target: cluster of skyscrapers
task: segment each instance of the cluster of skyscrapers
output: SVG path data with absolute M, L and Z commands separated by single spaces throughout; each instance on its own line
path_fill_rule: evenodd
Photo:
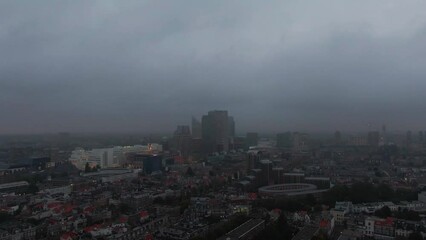
M 189 126 L 183 125 L 179 125 L 174 133 L 173 140 L 173 147 L 180 152 L 182 156 L 187 157 L 190 153 L 190 151 L 194 151 L 206 154 L 225 152 L 233 149 L 235 134 L 235 122 L 232 116 L 229 116 L 227 111 L 217 110 L 209 111 L 207 115 L 202 116 L 201 122 L 195 118 L 192 118 L 192 134 Z

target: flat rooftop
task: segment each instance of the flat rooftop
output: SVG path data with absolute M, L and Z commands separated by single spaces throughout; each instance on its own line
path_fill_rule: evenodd
M 19 187 L 29 186 L 29 183 L 26 181 L 21 181 L 17 182 L 14 182 L 2 184 L 0 184 L 0 190 L 12 188 Z
M 296 234 L 291 240 L 306 240 L 310 239 L 316 234 L 319 229 L 319 227 L 313 226 L 306 226 Z
M 262 219 L 250 219 L 236 228 L 229 232 L 224 236 L 218 239 L 223 240 L 228 239 L 230 240 L 235 239 L 239 239 L 243 237 L 247 234 L 251 232 L 250 231 L 262 224 L 264 224 L 264 220 Z
M 291 172 L 293 173 L 284 173 L 284 176 L 305 176 L 305 174 L 303 173 L 295 173 Z
M 82 177 L 87 177 L 102 176 L 106 176 L 119 175 L 127 173 L 132 173 L 133 171 L 129 169 L 122 169 L 118 168 L 116 169 L 102 169 L 96 172 L 84 173 L 81 174 Z

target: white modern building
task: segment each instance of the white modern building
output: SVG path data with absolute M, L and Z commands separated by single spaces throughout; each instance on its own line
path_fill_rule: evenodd
M 102 149 L 92 149 L 89 153 L 89 157 L 88 159 L 89 165 L 94 166 L 100 166 L 100 168 L 114 167 L 115 164 L 117 168 L 119 163 L 114 161 L 114 154 L 113 148 L 104 148 Z
M 101 168 L 111 168 L 120 167 L 125 160 L 127 154 L 131 153 L 162 152 L 162 145 L 153 143 L 153 144 L 144 145 L 124 146 L 115 146 L 111 148 L 100 148 L 89 150 L 85 150 L 81 148 L 78 148 L 72 151 L 69 161 L 80 170 L 84 170 L 87 163 L 89 163 L 90 167 L 94 167 L 98 166 Z
M 335 208 L 330 211 L 330 212 L 334 219 L 337 224 L 343 224 L 345 220 L 345 216 L 353 211 L 353 206 L 352 202 L 336 202 L 335 207 Z
M 85 165 L 86 164 L 88 160 L 88 156 L 87 152 L 83 149 L 82 148 L 78 148 L 73 151 L 72 152 L 70 157 L 69 160 L 73 165 L 79 169 L 84 169 Z

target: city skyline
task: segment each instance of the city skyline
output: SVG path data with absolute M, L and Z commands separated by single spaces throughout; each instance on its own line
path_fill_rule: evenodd
M 41 0 L 1 0 L 0 6 L 0 240 L 26 240 L 47 239 L 70 240 L 279 240 L 359 240 L 363 239 L 392 240 L 426 240 L 426 104 L 424 94 L 426 87 L 426 0 L 398 0 L 265 1 L 243 0 L 238 1 L 84 0 L 61 1 Z
M 177 126 L 188 126 L 191 128 L 194 119 L 201 124 L 202 115 L 198 117 L 191 116 L 189 120 L 185 122 L 181 122 L 174 124 L 172 121 L 168 123 L 167 127 L 154 130 L 140 126 L 130 129 L 104 129 L 106 130 L 97 129 L 69 131 L 68 129 L 63 129 L 58 131 L 50 130 L 35 132 L 0 132 L 0 136 L 38 135 L 75 134 L 84 136 L 85 135 L 104 135 L 114 134 L 121 135 L 121 134 L 128 135 L 137 134 L 150 135 L 172 135 Z M 368 123 L 358 128 L 349 129 L 325 128 L 288 128 L 280 127 L 272 130 L 267 128 L 244 129 L 240 129 L 240 123 L 237 118 L 237 123 L 234 131 L 236 136 L 243 136 L 247 133 L 254 132 L 267 136 L 281 133 L 294 132 L 300 132 L 314 134 L 322 134 L 331 135 L 338 131 L 344 134 L 354 135 L 365 134 L 372 131 L 382 132 L 383 124 L 378 123 L 374 124 Z M 387 130 L 387 134 L 401 134 L 403 135 L 411 131 L 415 133 L 419 131 L 423 131 L 424 127 L 414 128 L 393 128 L 396 126 L 389 126 L 393 127 Z M 215 110 L 207 110 L 206 113 L 213 111 L 230 111 L 214 109 Z
M 378 128 L 384 122 L 392 129 L 423 129 L 426 116 L 423 97 L 426 86 L 425 53 L 426 3 L 421 1 L 356 1 L 333 1 L 327 4 L 316 2 L 305 3 L 273 1 L 269 3 L 214 1 L 216 3 L 193 1 L 187 3 L 152 1 L 134 2 L 84 1 L 62 2 L 36 1 L 1 1 L 0 6 L 0 109 L 1 113 L 0 134 L 9 134 L 71 132 L 127 132 L 134 131 L 171 132 L 178 124 L 187 124 L 192 115 L 200 118 L 206 111 L 214 109 L 227 109 L 238 122 L 237 132 L 276 132 L 290 130 L 313 131 L 367 131 L 369 124 Z

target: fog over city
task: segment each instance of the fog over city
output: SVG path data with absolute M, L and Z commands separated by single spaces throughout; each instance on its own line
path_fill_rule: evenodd
M 379 129 L 384 123 L 392 130 L 423 129 L 425 116 L 426 62 L 426 1 L 367 0 L 357 1 L 202 1 L 198 0 L 178 1 L 20 1 L 0 1 L 0 134 L 59 132 L 122 132 L 135 131 L 170 132 L 179 124 L 190 124 L 192 115 L 198 118 L 211 109 L 228 110 L 237 122 L 237 133 L 247 131 L 272 132 L 292 130 L 319 131 Z

